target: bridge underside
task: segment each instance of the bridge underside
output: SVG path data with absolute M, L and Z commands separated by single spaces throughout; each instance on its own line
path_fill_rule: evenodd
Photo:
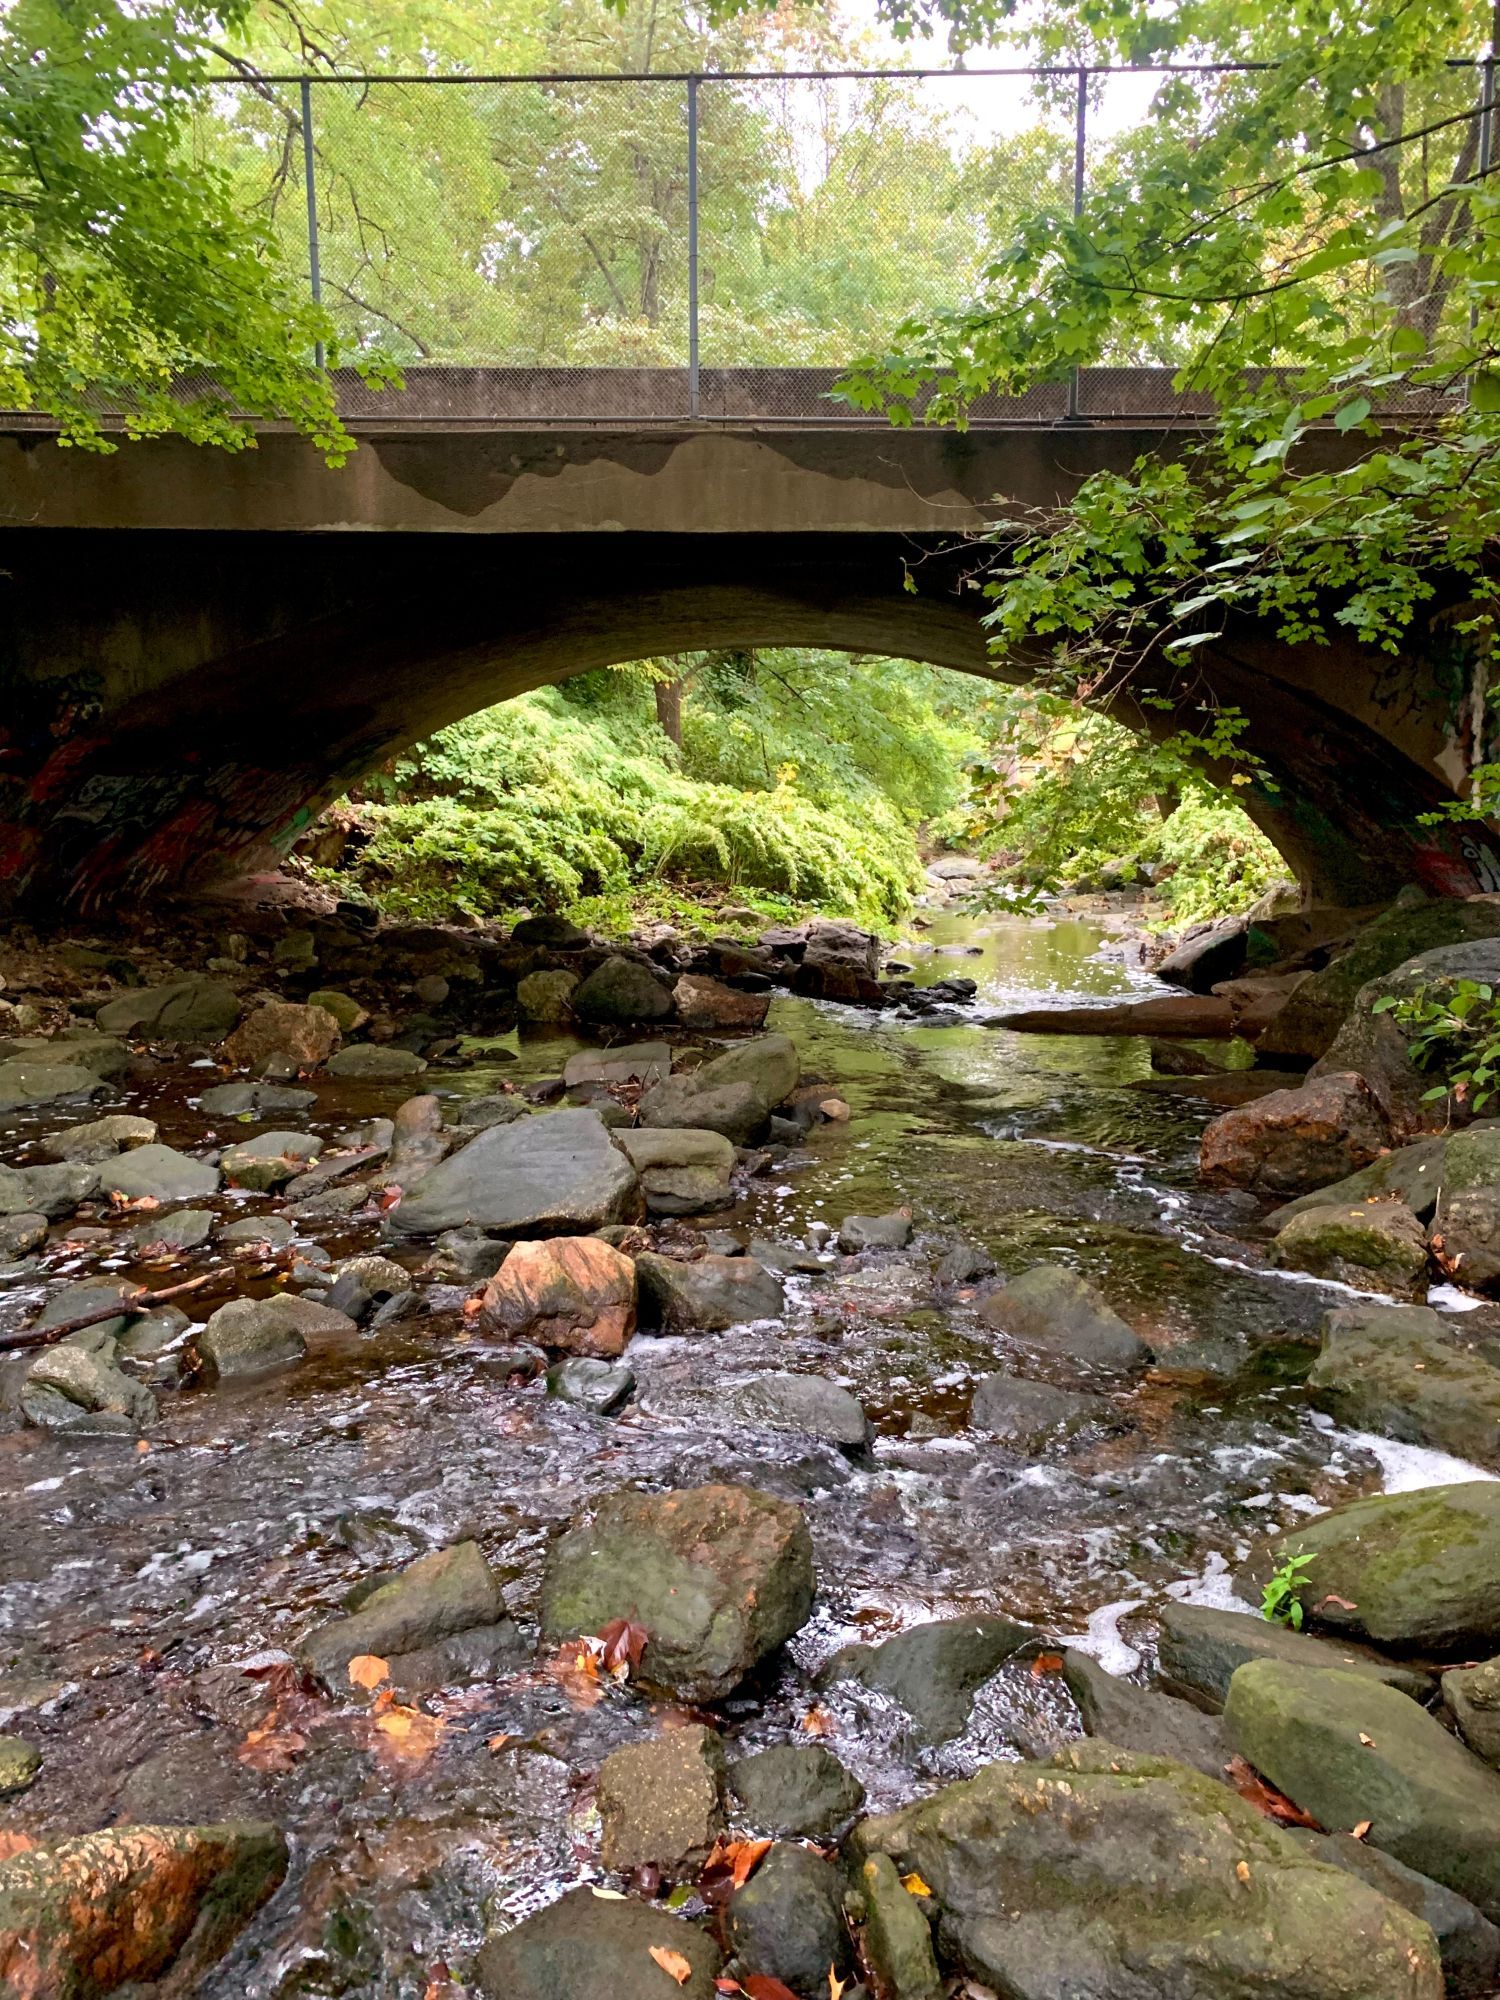
M 988 657 L 968 556 L 936 538 L 899 533 L 282 534 L 23 529 L 0 538 L 6 629 L 0 676 L 0 908 L 92 910 L 284 850 L 321 807 L 399 748 L 480 707 L 605 664 L 699 648 L 798 645 L 901 656 L 973 673 L 1025 679 L 1025 663 Z M 1446 895 L 1500 887 L 1500 867 L 1482 830 L 1420 827 L 1418 816 L 1451 798 L 1484 747 L 1473 740 L 1482 681 L 1439 634 L 1416 661 L 1322 648 L 1288 648 L 1257 637 L 1196 653 L 1194 694 L 1179 718 L 1116 714 L 1157 729 L 1203 721 L 1197 704 L 1209 696 L 1241 708 L 1249 722 L 1243 740 L 1276 782 L 1242 790 L 1242 800 L 1316 899 L 1365 903 L 1414 881 Z

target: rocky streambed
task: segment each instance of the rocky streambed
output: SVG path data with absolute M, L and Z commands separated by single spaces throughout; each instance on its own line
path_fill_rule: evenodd
M 1112 921 L 936 919 L 889 970 L 868 940 L 773 934 L 611 951 L 556 928 L 504 940 L 235 913 L 187 941 L 42 940 L 2 960 L 11 1041 L 0 1049 L 0 1343 L 0 1986 L 29 1994 L 650 1996 L 937 1996 L 1431 1996 L 1500 1986 L 1499 1541 L 1490 1307 L 1408 1264 L 1398 1293 L 1350 1268 L 1300 1269 L 1267 1219 L 1287 1191 L 1204 1181 L 1198 1147 L 1224 1106 L 1218 1077 L 1164 1076 L 1146 1038 L 1017 1032 L 995 1023 L 1038 1005 L 1131 1006 L 1157 993 Z M 1300 1631 L 1256 1615 L 1276 1571 L 1302 1609 Z

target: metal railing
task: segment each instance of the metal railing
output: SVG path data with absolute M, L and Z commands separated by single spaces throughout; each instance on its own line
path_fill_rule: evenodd
M 1050 208 L 1072 218 L 1152 115 L 1152 95 L 1169 75 L 1224 76 L 1273 65 L 1202 65 L 1146 68 L 1020 68 L 464 76 L 222 75 L 206 91 L 192 128 L 195 159 L 224 171 L 334 322 L 343 356 L 381 348 L 407 371 L 410 395 L 372 394 L 341 372 L 340 399 L 351 420 L 829 422 L 857 417 L 832 391 L 841 371 L 863 354 L 886 350 L 902 321 L 961 306 L 977 293 L 1016 213 Z M 1078 421 L 1181 414 L 1194 404 L 1169 392 L 1172 352 L 1119 352 L 1101 367 L 1015 402 L 977 404 L 974 421 Z M 1457 64 L 1433 85 L 1480 120 L 1488 160 L 1491 93 L 1488 64 Z

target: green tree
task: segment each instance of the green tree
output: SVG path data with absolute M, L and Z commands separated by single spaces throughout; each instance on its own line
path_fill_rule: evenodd
M 325 375 L 312 365 L 316 341 L 334 341 L 335 331 L 279 257 L 261 218 L 240 206 L 231 174 L 191 156 L 188 137 L 220 34 L 244 24 L 250 0 L 134 5 L 125 0 L 17 0 L 0 11 L 0 393 L 9 407 L 33 409 L 57 418 L 65 443 L 112 449 L 100 417 L 118 413 L 134 436 L 174 430 L 200 442 L 235 447 L 247 442 L 246 418 L 286 417 L 335 458 L 349 446 Z

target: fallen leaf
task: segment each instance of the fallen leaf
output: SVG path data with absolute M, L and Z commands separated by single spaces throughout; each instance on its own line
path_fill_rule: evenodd
M 514 1740 L 511 1733 L 502 1731 L 491 1736 L 487 1739 L 486 1748 L 492 1754 L 498 1754 L 502 1751 Z
M 1366 1839 L 1372 1828 L 1373 1821 L 1366 1819 L 1359 1822 L 1351 1829 L 1352 1837 L 1361 1841 Z
M 819 1706 L 813 1706 L 802 1719 L 800 1726 L 806 1733 L 817 1736 L 825 1736 L 834 1734 L 836 1726 L 833 1718 L 827 1710 Z
M 736 1889 L 743 1887 L 774 1843 L 769 1839 L 726 1840 L 721 1835 L 703 1866 L 700 1879 L 705 1886 L 717 1879 L 726 1880 Z
M 422 1711 L 392 1703 L 375 1717 L 375 1727 L 391 1750 L 404 1761 L 419 1761 L 429 1756 L 443 1735 L 446 1725 L 440 1717 L 429 1715 Z
M 1314 1608 L 1319 1611 L 1330 1605 L 1352 1612 L 1358 1609 L 1357 1604 L 1333 1594 L 1329 1594 L 1322 1598 Z
M 840 2000 L 848 1982 L 838 1979 L 835 1971 L 831 1968 L 828 1975 L 830 2000 Z
M 649 1953 L 654 1962 L 680 1986 L 685 1985 L 691 1976 L 692 1968 L 689 1960 L 681 1953 L 659 1946 L 650 1946 Z
M 0 1829 L 0 1862 L 31 1850 L 38 1844 L 34 1838 L 22 1833 Z
M 932 1897 L 933 1891 L 929 1884 L 918 1874 L 914 1871 L 901 1878 L 902 1885 L 910 1895 L 926 1898 Z
M 390 1677 L 389 1661 L 371 1654 L 361 1654 L 349 1659 L 347 1670 L 349 1680 L 354 1686 L 368 1690 L 373 1690 Z
M 1366 1747 L 1374 1747 L 1374 1739 L 1366 1733 L 1361 1731 L 1358 1738 L 1359 1742 Z
M 743 1983 L 743 1991 L 753 2000 L 797 2000 L 797 1996 L 780 1980 L 768 1975 L 749 1975 Z
M 1031 1665 L 1032 1678 L 1039 1678 L 1048 1674 L 1056 1674 L 1063 1671 L 1064 1661 L 1060 1654 L 1053 1652 L 1044 1652 L 1037 1655 Z
M 251 1769 L 273 1775 L 286 1773 L 292 1769 L 296 1758 L 309 1747 L 309 1738 L 298 1730 L 250 1729 L 237 1751 L 237 1761 Z
M 1236 1863 L 1235 1872 L 1237 1879 L 1246 1886 L 1250 1885 L 1251 1876 L 1249 1866 L 1245 1860 L 1241 1859 Z
M 590 1884 L 591 1893 L 600 1900 L 617 1901 L 623 1902 L 628 1900 L 622 1892 L 605 1887 Z
M 624 1679 L 639 1666 L 648 1640 L 648 1634 L 642 1625 L 623 1619 L 616 1619 L 607 1624 L 596 1637 L 601 1648 L 601 1666 L 615 1678 Z
M 484 1310 L 484 1298 L 481 1292 L 466 1299 L 461 1309 L 464 1319 L 471 1319 L 479 1315 Z
M 1323 1831 L 1321 1824 L 1258 1774 L 1243 1757 L 1234 1756 L 1224 1768 L 1234 1790 L 1266 1816 L 1277 1823 Z

